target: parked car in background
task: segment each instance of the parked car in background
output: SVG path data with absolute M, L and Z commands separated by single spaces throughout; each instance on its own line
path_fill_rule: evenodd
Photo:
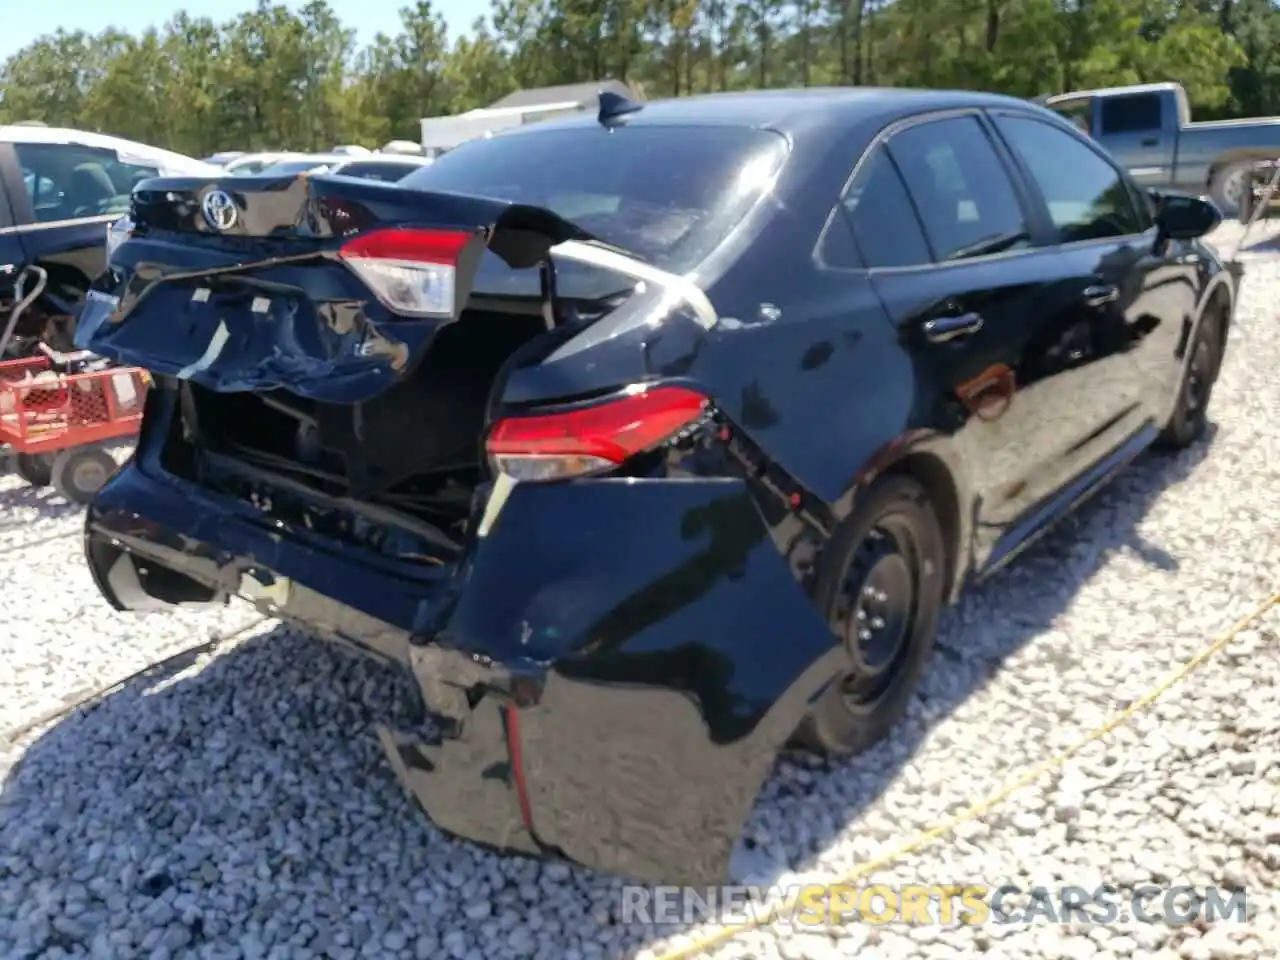
M 228 162 L 224 166 L 225 172 L 235 175 L 252 175 L 257 173 L 267 166 L 284 158 L 299 155 L 287 152 L 276 151 L 246 154 Z
M 275 176 L 307 172 L 312 173 L 322 172 L 334 166 L 350 161 L 351 157 L 345 155 L 327 154 L 292 154 L 283 156 L 255 171 L 254 175 L 267 176 Z
M 217 166 L 224 166 L 230 162 L 247 155 L 244 151 L 223 151 L 204 158 L 204 162 Z
M 1066 93 L 1045 98 L 1045 105 L 1077 123 L 1127 167 L 1135 182 L 1144 187 L 1209 193 L 1223 213 L 1233 216 L 1238 213 L 1254 162 L 1280 158 L 1280 117 L 1192 123 L 1187 95 L 1178 83 L 1161 83 Z
M 109 136 L 41 125 L 0 125 L 0 333 L 4 330 L 16 298 L 17 282 L 28 266 L 39 267 L 46 275 L 39 298 L 24 311 L 8 348 L 20 353 L 43 338 L 56 349 L 71 349 L 70 335 L 81 297 L 105 266 L 106 224 L 128 211 L 131 190 L 137 182 L 159 175 L 213 176 L 222 172 L 217 167 L 173 152 Z M 36 290 L 36 280 L 29 275 L 23 286 L 23 294 Z
M 1050 110 L 994 94 L 846 88 L 714 95 L 639 105 L 602 93 L 599 110 L 466 143 L 394 185 L 325 174 L 285 180 L 156 178 L 134 192 L 134 225 L 81 317 L 80 346 L 155 373 L 138 453 L 101 491 L 86 515 L 86 558 L 100 591 L 116 610 L 224 602 L 231 595 L 400 665 L 440 723 L 432 736 L 382 728 L 388 760 L 431 817 L 446 831 L 499 847 L 553 856 L 656 883 L 718 883 L 763 779 L 788 740 L 840 755 L 872 745 L 903 716 L 929 658 L 942 606 L 1009 561 L 1150 445 L 1183 448 L 1200 439 L 1236 303 L 1231 277 L 1202 236 L 1222 220 L 1213 204 L 1190 195 L 1149 195 L 1097 144 Z
M 421 144 L 413 141 L 401 140 L 392 140 L 383 146 L 379 152 L 384 155 L 390 154 L 401 155 L 424 155 L 424 150 Z
M 387 154 L 373 154 L 369 156 L 340 163 L 328 169 L 330 174 L 389 182 L 397 182 L 422 167 L 430 165 L 433 161 L 429 158 L 422 156 Z

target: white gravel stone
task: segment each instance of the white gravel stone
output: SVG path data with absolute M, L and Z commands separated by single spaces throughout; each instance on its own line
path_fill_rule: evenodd
M 202 657 L 130 681 L 93 707 L 39 725 L 10 745 L 5 734 L 197 641 L 256 621 L 244 607 L 140 617 L 113 613 L 98 596 L 80 556 L 80 514 L 49 494 L 0 477 L 0 883 L 0 957 L 244 957 L 653 958 L 712 931 L 622 927 L 620 881 L 577 868 L 500 856 L 448 838 L 426 823 L 393 780 L 370 730 L 377 718 L 408 716 L 409 699 L 395 674 L 268 623 Z M 1280 256 L 1249 252 L 1243 300 L 1212 409 L 1213 441 L 1174 458 L 1145 457 L 1067 524 L 944 617 L 937 656 L 907 719 L 889 740 L 855 761 L 827 765 L 802 756 L 781 759 L 748 824 L 752 870 L 822 878 L 846 874 L 1074 743 L 1275 589 L 1280 572 Z M 852 925 L 817 931 L 780 926 L 751 932 L 707 952 L 716 958 L 955 957 L 1280 957 L 1280 612 L 1273 612 L 1143 714 L 943 840 L 874 872 L 875 882 L 1115 884 L 1125 890 L 1150 882 L 1244 886 L 1251 910 L 1247 923 L 1210 928 L 1132 923 L 1101 930 L 1083 924 L 938 928 Z

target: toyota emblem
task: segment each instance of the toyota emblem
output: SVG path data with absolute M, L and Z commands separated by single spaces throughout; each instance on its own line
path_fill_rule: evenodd
M 224 231 L 231 229 L 237 222 L 238 212 L 234 201 L 229 194 L 221 190 L 213 190 L 206 195 L 202 204 L 203 214 L 208 224 L 215 230 Z

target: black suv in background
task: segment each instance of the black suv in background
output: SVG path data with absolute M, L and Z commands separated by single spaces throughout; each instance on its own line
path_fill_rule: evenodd
M 48 279 L 38 301 L 22 314 L 11 351 L 43 339 L 58 349 L 70 349 L 75 315 L 84 292 L 105 266 L 106 225 L 127 212 L 130 192 L 137 182 L 158 175 L 213 175 L 218 168 L 181 155 L 109 136 L 43 126 L 22 124 L 0 127 L 0 334 L 16 301 L 17 284 L 27 266 L 41 266 Z M 25 291 L 34 289 L 29 279 Z

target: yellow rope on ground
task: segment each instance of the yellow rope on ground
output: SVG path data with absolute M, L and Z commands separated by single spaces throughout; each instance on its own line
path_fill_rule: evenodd
M 961 824 L 981 816 L 1048 773 L 1060 767 L 1091 743 L 1102 738 L 1148 708 L 1165 693 L 1190 675 L 1227 646 L 1243 631 L 1280 603 L 1280 593 L 1272 595 L 1133 702 L 1076 742 L 1047 759 L 1032 766 L 993 793 L 966 806 L 962 811 L 927 829 L 889 851 L 859 865 L 844 876 L 828 881 L 827 887 L 863 880 L 903 858 L 933 845 Z M 653 960 L 689 960 L 732 940 L 741 934 L 770 924 L 780 916 L 795 909 L 799 898 L 797 894 L 763 911 L 749 921 L 720 928 L 695 940 L 690 944 L 656 956 Z

